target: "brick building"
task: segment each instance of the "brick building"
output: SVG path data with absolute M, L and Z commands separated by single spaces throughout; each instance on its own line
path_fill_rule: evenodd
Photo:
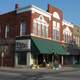
M 33 64 L 36 64 L 42 66 L 42 65 L 45 59 L 46 64 L 52 63 L 56 60 L 61 64 L 63 65 L 64 63 L 64 55 L 67 55 L 67 53 L 64 46 L 63 45 L 63 39 L 64 41 L 63 32 L 63 28 L 62 24 L 63 18 L 63 12 L 59 9 L 54 7 L 49 4 L 48 6 L 48 10 L 46 11 L 43 10 L 33 5 L 28 6 L 23 8 L 20 8 L 18 4 L 15 5 L 15 10 L 11 12 L 0 15 L 0 55 L 0 65 L 3 66 L 29 66 Z
M 64 64 L 74 64 L 79 63 L 80 58 L 79 60 L 80 55 L 80 51 L 79 48 L 80 50 L 79 45 L 80 47 L 79 42 L 80 44 L 79 40 L 78 38 L 79 38 L 80 34 L 79 36 L 79 32 L 77 32 L 77 28 L 79 31 L 79 27 L 77 25 L 77 27 L 73 24 L 72 23 L 65 20 L 63 20 L 63 37 L 64 45 L 67 51 L 68 54 L 69 52 L 69 55 L 64 56 Z M 75 36 L 78 37 L 77 39 L 78 39 L 77 41 L 75 38 Z M 71 59 L 71 57 L 72 57 L 72 58 Z
M 80 26 L 76 25 L 74 25 L 73 34 L 73 38 L 75 41 L 78 47 L 80 48 Z

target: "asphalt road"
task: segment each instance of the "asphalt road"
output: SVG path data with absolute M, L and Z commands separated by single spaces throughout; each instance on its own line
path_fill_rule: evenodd
M 80 80 L 80 70 L 75 70 L 77 71 L 73 71 L 59 72 L 49 72 L 51 73 L 43 72 L 12 72 L 4 71 L 0 71 L 0 80 Z

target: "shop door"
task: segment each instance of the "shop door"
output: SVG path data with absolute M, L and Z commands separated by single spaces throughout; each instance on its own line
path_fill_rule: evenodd
M 26 59 L 27 61 L 26 57 L 27 59 L 26 54 L 26 53 L 21 52 L 23 53 L 18 53 L 18 65 L 26 65 Z

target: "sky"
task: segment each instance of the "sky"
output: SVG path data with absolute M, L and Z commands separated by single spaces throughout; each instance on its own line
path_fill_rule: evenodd
M 0 0 L 0 14 L 2 14 L 7 12 L 12 11 L 15 9 L 15 4 L 18 3 L 19 4 L 21 8 L 29 5 L 32 4 L 44 10 L 47 10 L 48 4 L 52 4 L 51 5 L 61 9 L 63 11 L 64 19 L 70 22 L 75 24 L 80 25 L 80 0 Z

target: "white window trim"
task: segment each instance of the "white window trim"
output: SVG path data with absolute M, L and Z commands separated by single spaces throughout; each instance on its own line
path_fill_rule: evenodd
M 36 23 L 38 24 L 38 36 L 41 36 L 41 23 L 40 22 Z
M 8 36 L 8 31 L 9 25 L 6 25 L 5 32 L 5 38 L 9 37 Z
M 36 31 L 37 27 L 37 21 L 35 19 L 33 22 L 33 27 L 32 25 L 33 29 L 32 27 L 32 33 L 30 34 L 37 35 L 37 29 Z M 36 29 L 35 30 L 35 28 L 36 28 Z
M 60 17 L 58 13 L 56 12 L 54 12 L 53 15 L 53 17 L 60 20 Z
M 26 34 L 23 35 L 22 29 L 23 25 L 23 24 L 27 24 L 25 22 L 21 22 L 20 27 L 20 36 L 25 36 Z
M 53 20 L 53 32 L 54 30 L 58 30 L 56 31 L 60 32 L 60 24 L 59 26 L 57 25 L 58 23 L 61 24 L 58 22 Z M 58 35 L 54 34 L 54 32 L 52 33 L 53 37 L 53 40 L 57 41 L 60 41 L 60 33 L 59 36 L 59 40 L 57 40 L 56 36 L 57 38 L 57 36 Z M 55 37 L 53 36 L 55 35 Z
M 22 22 L 20 25 L 20 36 L 22 36 Z
M 44 33 L 48 33 L 48 32 L 44 32 L 43 35 L 41 35 L 43 31 L 42 27 L 43 28 L 43 26 L 48 28 L 49 27 L 49 24 L 46 22 L 44 18 L 43 15 L 40 15 L 38 18 L 36 18 L 33 20 L 33 25 L 35 20 L 36 21 L 36 24 L 39 24 L 37 25 L 37 29 L 39 29 L 40 28 L 41 30 L 38 30 L 42 32 L 38 32 L 38 34 L 36 36 L 45 37 L 46 38 L 46 34 L 44 35 Z M 35 35 L 34 33 L 34 30 L 32 31 L 32 34 L 34 34 Z M 38 28 L 38 27 L 40 27 Z M 40 26 L 39 25 L 40 25 Z M 45 31 L 45 30 L 44 31 Z M 48 34 L 47 35 L 48 35 Z

